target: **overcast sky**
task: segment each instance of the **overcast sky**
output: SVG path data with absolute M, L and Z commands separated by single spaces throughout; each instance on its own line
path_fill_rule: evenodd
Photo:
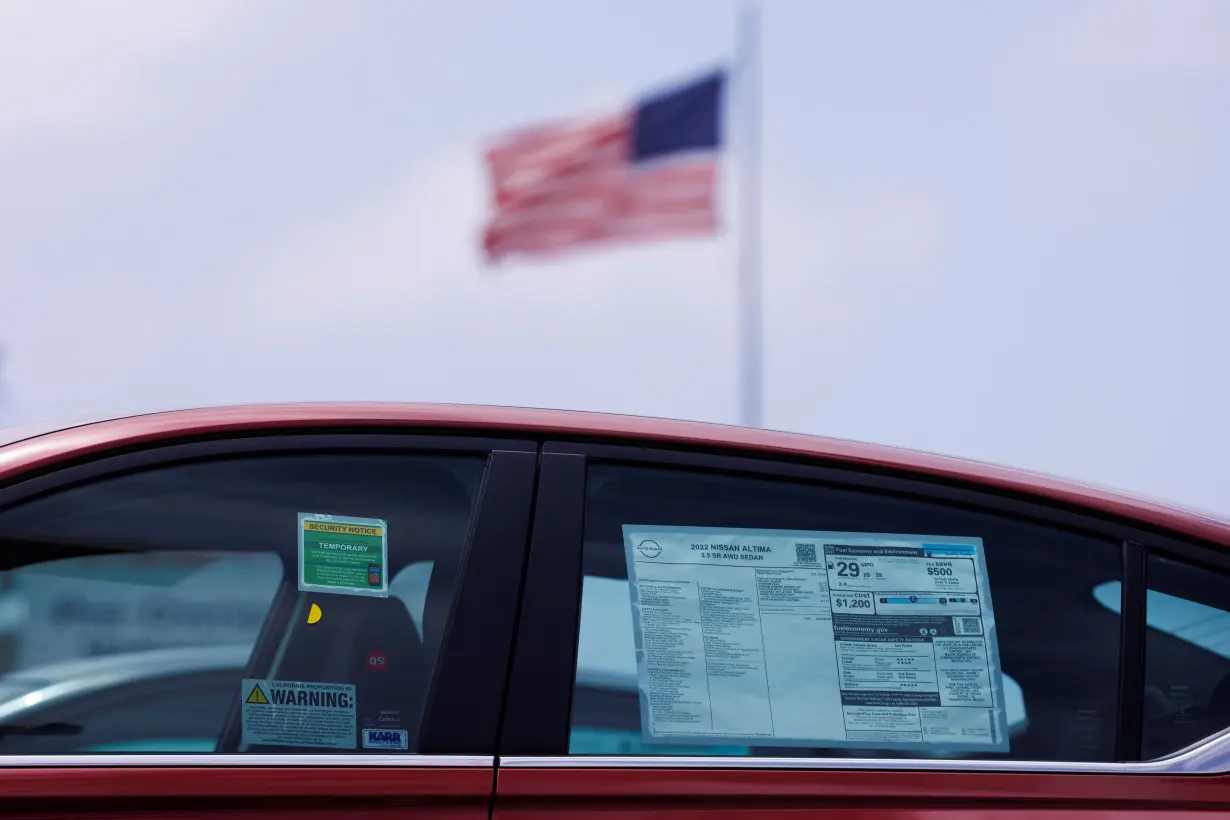
M 735 36 L 733 6 L 725 0 L 451 0 L 150 0 L 0 3 L 0 215 L 4 420 L 12 424 L 127 410 L 267 400 L 381 399 L 535 405 L 735 422 L 735 209 L 724 240 L 683 242 L 489 270 L 480 263 L 477 239 L 485 209 L 479 150 L 485 137 L 544 118 L 599 110 L 731 58 Z M 932 450 L 1072 476 L 1230 512 L 1226 305 L 1230 296 L 1230 4 L 1221 0 L 1059 0 L 1010 3 L 764 0 L 764 180 L 767 426 Z

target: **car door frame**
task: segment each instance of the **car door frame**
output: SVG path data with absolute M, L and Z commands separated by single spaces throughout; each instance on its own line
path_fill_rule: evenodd
M 782 808 L 819 805 L 862 806 L 918 805 L 950 810 L 954 804 L 1006 799 L 1087 808 L 1129 801 L 1175 810 L 1209 801 L 1230 804 L 1230 731 L 1160 761 L 1139 762 L 1144 691 L 1145 563 L 1151 549 L 1230 570 L 1230 551 L 1141 526 L 1110 514 L 966 481 L 926 477 L 885 466 L 852 466 L 817 458 L 792 458 L 755 453 L 552 439 L 543 444 L 535 518 L 499 753 L 496 816 L 507 820 L 541 812 L 630 811 L 639 805 L 699 808 L 731 807 L 746 801 Z M 1115 763 L 870 759 L 694 757 L 568 757 L 568 736 L 579 631 L 586 473 L 590 463 L 626 464 L 816 483 L 879 494 L 913 497 L 944 505 L 968 507 L 1115 540 L 1122 548 L 1120 666 Z
M 492 793 L 497 734 L 519 603 L 537 473 L 538 443 L 519 437 L 384 431 L 361 429 L 249 432 L 189 441 L 162 441 L 128 451 L 93 453 L 7 482 L 0 490 L 0 511 L 37 497 L 109 477 L 193 462 L 262 456 L 352 453 L 486 455 L 486 468 L 470 519 L 466 546 L 420 733 L 420 753 L 405 755 L 240 755 L 108 754 L 0 757 L 0 794 L 6 795 L 6 813 L 20 812 L 25 804 L 52 815 L 86 805 L 104 816 L 114 807 L 151 809 L 188 801 L 196 812 L 215 806 L 228 812 L 250 800 L 274 811 L 300 817 L 344 805 L 348 812 L 412 815 L 419 809 L 476 817 L 488 815 Z M 0 571 L 22 563 L 0 552 Z M 92 803 L 98 798 L 119 798 L 119 803 Z

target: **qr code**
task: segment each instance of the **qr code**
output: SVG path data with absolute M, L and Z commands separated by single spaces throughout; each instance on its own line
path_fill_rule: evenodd
M 959 636 L 964 635 L 982 635 L 982 622 L 980 617 L 954 617 L 954 634 Z
M 816 546 L 813 544 L 796 544 L 796 563 L 807 564 L 813 564 L 817 562 Z

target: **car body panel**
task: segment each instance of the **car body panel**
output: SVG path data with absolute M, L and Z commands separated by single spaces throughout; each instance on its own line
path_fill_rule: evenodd
M 572 769 L 562 778 L 559 769 L 501 768 L 497 779 L 501 805 L 497 820 L 593 815 L 622 820 L 667 816 L 664 809 L 704 812 L 706 816 L 786 818 L 836 817 L 897 818 L 1000 818 L 1040 816 L 1082 818 L 1107 817 L 1126 818 L 1175 817 L 1185 810 L 1196 812 L 1228 803 L 1230 776 L 1190 778 L 1171 776 L 1123 776 L 1111 774 L 1046 774 L 1036 773 L 738 769 L 663 769 Z
M 7 817 L 130 817 L 137 813 L 178 818 L 237 816 L 244 814 L 266 818 L 342 817 L 387 818 L 449 817 L 463 820 L 488 817 L 492 779 L 490 767 L 402 766 L 373 766 L 173 767 L 157 768 L 114 765 L 86 768 L 0 768 L 0 794 L 5 798 L 0 813 Z

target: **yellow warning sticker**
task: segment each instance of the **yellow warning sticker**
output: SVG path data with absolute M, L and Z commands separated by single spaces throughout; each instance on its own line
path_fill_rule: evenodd
M 245 702 L 249 704 L 263 704 L 267 705 L 270 703 L 259 684 L 252 687 L 252 689 Z

